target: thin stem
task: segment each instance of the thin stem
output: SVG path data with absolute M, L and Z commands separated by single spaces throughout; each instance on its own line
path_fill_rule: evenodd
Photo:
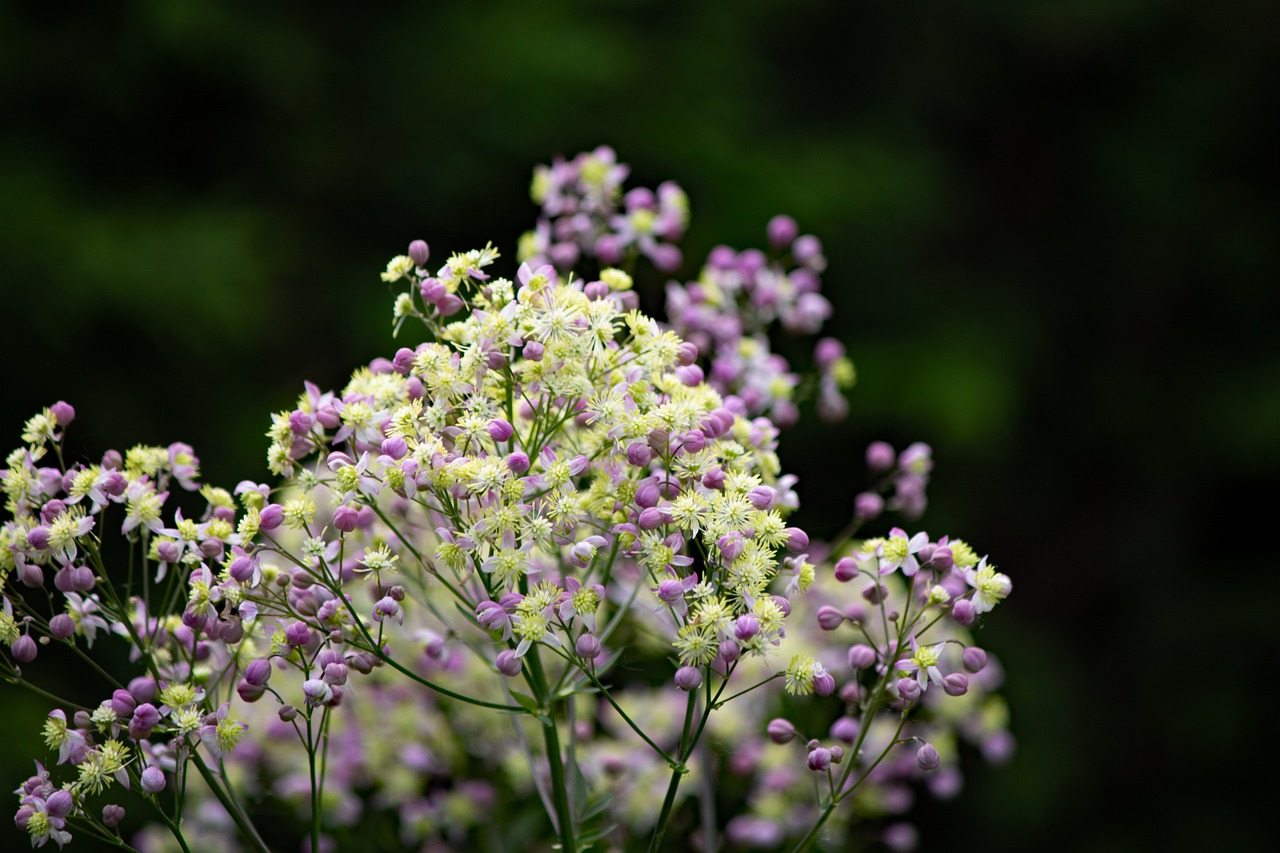
M 238 803 L 223 790 L 201 758 L 193 750 L 190 763 L 194 764 L 213 794 L 217 797 L 233 820 L 245 839 L 259 853 L 271 853 L 270 849 L 262 839 Z

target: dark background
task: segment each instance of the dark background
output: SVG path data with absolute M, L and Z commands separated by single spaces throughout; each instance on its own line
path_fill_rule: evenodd
M 1280 355 L 1271 331 L 1277 315 L 1277 11 L 1273 4 L 1142 0 L 957 0 L 943 3 L 567 2 L 380 3 L 374 11 L 343 4 L 142 1 L 0 4 L 0 353 L 7 368 L 0 427 L 10 448 L 29 414 L 61 397 L 79 409 L 71 443 L 83 456 L 140 442 L 192 442 L 212 483 L 265 478 L 267 413 L 289 406 L 305 379 L 339 387 L 353 366 L 392 352 L 389 293 L 376 274 L 415 237 L 429 240 L 434 259 L 493 240 L 509 255 L 535 215 L 526 193 L 533 164 L 608 142 L 633 166 L 631 186 L 677 179 L 693 202 L 684 276 L 716 242 L 760 246 L 768 217 L 787 211 L 826 243 L 835 324 L 860 370 L 847 425 L 825 433 L 811 413 L 783 442 L 813 533 L 834 533 L 862 482 L 861 448 L 872 439 L 929 441 L 938 460 L 924 529 L 963 535 L 1013 576 L 1016 593 L 988 619 L 983 641 L 1004 659 L 1019 753 L 1005 769 L 975 768 L 959 801 L 920 808 L 925 849 L 1048 850 L 1247 849 L 1265 846 L 1263 792 L 1242 774 L 1275 767 L 1262 697 L 1273 688 L 1276 632 L 1263 629 L 1277 605 L 1266 500 L 1280 468 Z M 42 711 L 14 688 L 3 689 L 2 786 L 10 791 L 29 771 Z

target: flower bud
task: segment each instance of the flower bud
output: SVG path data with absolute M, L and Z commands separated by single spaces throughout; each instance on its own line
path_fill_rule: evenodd
M 834 676 L 829 672 L 824 669 L 813 677 L 812 682 L 814 694 L 818 696 L 830 696 L 834 691 L 836 686 Z
M 138 705 L 134 711 L 128 728 L 130 736 L 136 740 L 143 740 L 147 738 L 156 725 L 160 722 L 161 714 L 152 704 L 144 702 Z
M 508 677 L 514 677 L 520 674 L 522 667 L 522 663 L 513 650 L 507 649 L 499 653 L 496 660 L 496 665 L 499 672 Z
M 869 645 L 859 643 L 850 647 L 848 651 L 848 663 L 851 668 L 855 670 L 860 670 L 865 669 L 873 665 L 876 659 L 876 652 Z
M 521 476 L 529 470 L 530 466 L 530 461 L 527 455 L 522 452 L 514 452 L 508 456 L 506 461 L 508 469 L 517 476 Z
M 984 650 L 978 647 L 970 646 L 963 651 L 962 658 L 962 664 L 965 670 L 975 674 L 982 671 L 986 666 L 988 661 L 987 654 Z
M 296 647 L 301 647 L 306 645 L 312 638 L 312 633 L 310 629 L 306 624 L 296 620 L 285 628 L 285 639 L 289 646 Z
M 771 247 L 777 250 L 785 249 L 795 241 L 798 235 L 798 225 L 792 217 L 785 215 L 777 215 L 770 219 L 766 227 L 766 231 Z
M 642 510 L 638 517 L 637 522 L 638 526 L 644 530 L 653 530 L 663 525 L 664 519 L 662 511 L 655 507 L 649 507 Z
M 850 581 L 858 575 L 858 565 L 856 560 L 851 557 L 843 557 L 836 562 L 834 569 L 834 575 L 837 580 L 843 583 Z
M 142 771 L 140 782 L 141 787 L 144 792 L 148 794 L 156 794 L 162 792 L 166 786 L 166 777 L 161 769 L 153 765 L 148 767 Z
M 844 716 L 836 720 L 833 724 L 830 730 L 830 735 L 833 739 L 841 741 L 847 744 L 851 744 L 856 740 L 859 730 L 857 722 L 852 717 Z
M 737 619 L 735 625 L 734 634 L 737 639 L 744 642 L 749 640 L 757 634 L 759 630 L 759 620 L 754 614 L 742 614 Z
M 524 358 L 534 361 L 540 361 L 543 357 L 545 353 L 545 347 L 541 342 L 535 341 L 527 341 L 524 346 L 522 352 Z
M 919 684 L 914 678 L 902 678 L 897 681 L 897 688 L 900 697 L 906 701 L 912 701 L 920 695 L 921 689 Z
M 941 761 L 940 756 L 936 748 L 931 743 L 925 743 L 917 750 L 916 757 L 916 763 L 922 771 L 929 772 L 937 769 L 940 765 Z
M 683 434 L 682 449 L 684 452 L 693 453 L 699 452 L 705 448 L 707 444 L 706 436 L 700 430 L 694 429 Z
M 631 465 L 638 467 L 643 467 L 648 465 L 651 459 L 652 453 L 651 449 L 645 444 L 634 442 L 627 447 L 626 453 L 628 461 Z
M 109 804 L 103 807 L 102 818 L 103 825 L 109 828 L 117 826 L 123 819 L 125 815 L 125 809 L 121 806 L 117 804 Z
M 259 526 L 261 530 L 268 531 L 272 530 L 280 526 L 284 518 L 283 507 L 278 504 L 269 504 L 260 509 L 259 522 Z
M 879 494 L 872 492 L 861 492 L 854 499 L 854 510 L 855 518 L 864 521 L 878 517 L 884 509 L 884 500 Z
M 864 587 L 861 593 L 862 597 L 871 604 L 875 605 L 880 603 L 887 597 L 888 591 L 885 586 L 877 582 L 873 582 Z
M 277 711 L 277 715 L 280 720 L 285 723 L 292 722 L 297 716 L 298 712 L 295 706 L 291 704 L 284 704 L 279 707 Z
M 133 679 L 128 683 L 127 688 L 132 697 L 139 703 L 151 702 L 156 697 L 158 688 L 154 679 L 148 676 L 140 676 Z
M 820 628 L 825 631 L 834 631 L 844 623 L 845 619 L 843 613 L 836 608 L 829 605 L 825 605 L 820 607 L 817 613 L 817 622 Z
M 674 372 L 677 380 L 687 387 L 695 387 L 702 383 L 704 379 L 704 372 L 698 365 L 689 365 L 677 367 Z
M 577 640 L 575 644 L 575 649 L 578 655 L 587 660 L 594 660 L 601 654 L 601 644 L 597 637 L 589 633 L 584 633 Z
M 333 515 L 333 521 L 334 527 L 340 531 L 348 533 L 353 531 L 357 528 L 359 519 L 359 511 L 354 507 L 343 504 L 335 509 Z
M 956 601 L 953 606 L 951 612 L 952 617 L 956 622 L 965 627 L 971 627 L 976 620 L 977 614 L 976 607 L 970 599 L 963 598 Z
M 323 680 L 314 678 L 306 680 L 303 684 L 302 689 L 308 705 L 317 706 L 328 702 L 334 697 L 333 688 Z
M 76 415 L 75 410 L 72 406 L 64 401 L 59 400 L 50 407 L 50 411 L 59 427 L 67 427 L 74 419 Z
M 951 673 L 943 677 L 943 688 L 947 695 L 955 697 L 965 695 L 968 690 L 968 677 L 962 673 Z
M 263 686 L 268 683 L 272 674 L 272 665 L 269 659 L 261 658 L 257 658 L 249 662 L 244 671 L 244 680 L 253 685 L 258 686 Z
M 806 550 L 809 545 L 809 537 L 801 528 L 789 527 L 784 529 L 783 533 L 787 535 L 786 545 L 786 549 L 793 553 L 800 553 Z
M 51 617 L 49 625 L 50 634 L 57 639 L 64 640 L 73 636 L 75 632 L 75 625 L 74 620 L 67 614 L 61 613 Z
M 504 419 L 498 418 L 493 418 L 487 425 L 486 430 L 491 439 L 497 442 L 504 442 L 510 440 L 514 432 L 513 425 Z
M 779 745 L 789 743 L 795 738 L 797 733 L 795 727 L 788 721 L 782 718 L 775 718 L 767 724 L 767 732 L 768 736 L 774 743 Z
M 257 701 L 262 698 L 266 691 L 266 687 L 261 685 L 255 685 L 250 683 L 243 678 L 236 684 L 236 690 L 241 700 L 247 703 L 252 703 Z
M 683 666 L 678 669 L 675 675 L 674 680 L 677 687 L 684 692 L 690 692 L 696 690 L 702 683 L 702 674 L 700 670 L 695 667 L 689 666 Z
M 690 366 L 696 363 L 699 353 L 698 347 L 693 342 L 685 341 L 679 345 L 677 352 L 677 361 L 680 366 Z
M 429 245 L 424 241 L 419 239 L 411 242 L 408 248 L 408 254 L 415 264 L 419 266 L 425 265 L 429 258 Z
M 456 313 L 462 309 L 464 305 L 463 300 L 455 294 L 446 292 L 437 302 L 436 306 L 441 315 L 447 317 Z
M 896 461 L 896 454 L 892 446 L 886 442 L 878 441 L 870 443 L 866 450 L 866 465 L 873 472 L 879 473 L 891 469 Z
M 47 546 L 50 535 L 50 531 L 48 527 L 41 525 L 29 530 L 27 534 L 27 540 L 30 547 L 36 550 L 44 550 Z
M 848 681 L 841 689 L 839 693 L 841 701 L 848 705 L 857 705 L 863 700 L 864 692 L 857 681 Z
M 133 714 L 137 704 L 136 700 L 129 691 L 122 689 L 118 689 L 113 692 L 110 702 L 112 710 L 118 717 L 129 717 Z
M 832 757 L 831 753 L 827 748 L 819 747 L 809 752 L 807 759 L 807 765 L 809 769 L 815 772 L 822 772 L 828 769 L 832 761 Z
M 37 645 L 33 639 L 27 634 L 23 634 L 11 645 L 10 650 L 12 655 L 15 660 L 21 663 L 30 663 L 37 657 L 38 649 Z

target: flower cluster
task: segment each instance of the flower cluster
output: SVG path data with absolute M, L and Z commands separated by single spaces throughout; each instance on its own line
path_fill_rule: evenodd
M 271 416 L 266 464 L 279 483 L 244 480 L 231 490 L 201 484 L 195 452 L 185 444 L 107 452 L 98 464 L 64 464 L 62 438 L 75 410 L 60 402 L 31 419 L 0 477 L 10 518 L 0 528 L 2 673 L 26 685 L 43 646 L 81 658 L 115 683 L 96 708 L 55 707 L 44 725 L 49 761 L 19 791 L 17 822 L 37 844 L 68 842 L 72 827 L 121 842 L 119 804 L 94 805 L 117 785 L 143 792 L 157 822 L 134 841 L 155 850 L 169 831 L 182 847 L 270 849 L 246 804 L 275 796 L 295 806 L 311 850 L 350 845 L 376 815 L 389 815 L 400 844 L 473 847 L 492 827 L 486 817 L 501 804 L 521 832 L 554 833 L 562 848 L 661 846 L 692 798 L 700 801 L 702 842 L 773 848 L 790 839 L 802 848 L 851 819 L 839 803 L 857 795 L 860 814 L 900 815 L 920 774 L 940 796 L 959 789 L 955 742 L 968 738 L 995 760 L 1010 750 L 995 660 L 973 644 L 970 629 L 1012 591 L 1010 580 L 962 540 L 892 529 L 883 537 L 851 538 L 887 509 L 912 520 L 923 511 L 931 456 L 926 445 L 869 447 L 870 486 L 856 499 L 850 528 L 831 544 L 815 543 L 791 520 L 799 502 L 778 456 L 779 428 L 795 419 L 798 378 L 769 347 L 770 325 L 814 335 L 831 309 L 817 291 L 822 247 L 783 216 L 768 225 L 775 256 L 716 248 L 697 283 L 669 286 L 670 326 L 642 313 L 627 270 L 642 255 L 663 271 L 675 267 L 688 204 L 675 184 L 623 192 L 627 169 L 603 148 L 538 170 L 534 192 L 544 214 L 509 279 L 493 246 L 453 254 L 437 265 L 422 240 L 386 265 L 398 335 L 420 328 L 424 339 L 359 368 L 338 391 L 307 384 L 294 405 Z M 816 350 L 818 411 L 841 415 L 853 365 L 829 338 Z M 91 647 L 103 635 L 127 643 L 136 672 L 106 673 Z M 729 766 L 744 804 L 719 820 L 714 779 Z M 124 537 L 124 569 L 108 571 L 104 552 Z M 588 258 L 601 263 L 589 278 L 571 271 Z

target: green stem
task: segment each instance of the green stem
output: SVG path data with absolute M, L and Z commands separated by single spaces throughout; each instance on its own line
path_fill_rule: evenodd
M 213 794 L 217 797 L 233 820 L 245 839 L 259 853 L 271 853 L 270 849 L 262 839 L 240 805 L 223 790 L 201 758 L 193 750 L 191 760 Z
M 558 736 L 558 731 L 553 717 L 542 720 L 543 734 L 551 780 L 553 801 L 555 808 L 562 851 L 566 853 L 575 853 L 573 818 L 569 807 L 568 794 Z M 539 703 L 551 712 L 553 699 L 549 694 L 546 677 L 541 662 L 539 652 L 535 645 L 524 658 L 532 685 L 539 695 Z

